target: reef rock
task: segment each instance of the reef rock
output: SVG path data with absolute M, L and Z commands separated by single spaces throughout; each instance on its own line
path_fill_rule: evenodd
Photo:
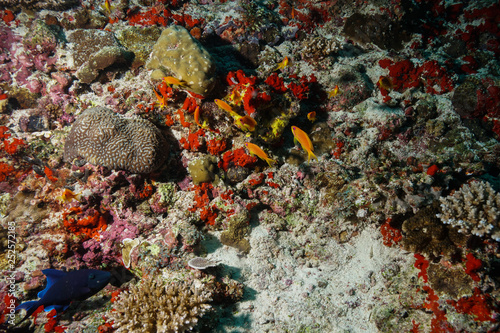
M 168 146 L 166 140 L 157 128 L 147 120 L 139 118 L 127 118 L 121 115 L 114 113 L 109 109 L 102 107 L 88 108 L 76 119 L 66 140 L 64 151 L 64 160 L 70 162 L 79 157 L 83 157 L 87 162 L 113 169 L 121 169 L 136 173 L 148 173 L 157 169 L 164 161 L 168 153 Z
M 115 64 L 123 64 L 131 62 L 134 56 L 133 53 L 127 50 L 118 43 L 113 33 L 103 30 L 92 29 L 88 30 L 80 29 L 76 29 L 67 35 L 68 42 L 66 52 L 60 55 L 64 64 L 68 69 L 77 70 L 76 77 L 82 82 L 88 84 L 95 80 L 103 69 Z
M 194 39 L 186 29 L 178 25 L 174 25 L 164 30 L 154 46 L 150 58 L 145 67 L 154 70 L 151 74 L 152 79 L 161 79 L 166 76 L 170 75 L 187 82 L 186 89 L 201 95 L 207 95 L 213 87 L 215 80 L 215 64 L 207 50 L 195 39 Z

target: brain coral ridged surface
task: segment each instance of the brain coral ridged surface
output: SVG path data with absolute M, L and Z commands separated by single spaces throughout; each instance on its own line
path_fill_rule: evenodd
M 137 173 L 146 173 L 154 171 L 163 163 L 168 152 L 168 146 L 166 140 L 157 128 L 147 120 L 138 118 L 126 118 L 103 107 L 88 108 L 76 119 L 66 140 L 64 152 L 64 160 L 70 162 L 78 157 L 83 157 L 87 162 L 114 169 L 122 169 Z

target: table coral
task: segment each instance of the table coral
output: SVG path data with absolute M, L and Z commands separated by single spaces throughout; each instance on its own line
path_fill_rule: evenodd
M 66 140 L 64 152 L 64 161 L 71 162 L 80 155 L 90 163 L 116 169 L 122 169 L 137 173 L 147 173 L 156 170 L 164 161 L 168 152 L 168 146 L 166 140 L 160 132 L 153 124 L 146 120 L 138 118 L 126 118 L 102 107 L 86 109 L 76 120 L 73 125 L 71 131 Z

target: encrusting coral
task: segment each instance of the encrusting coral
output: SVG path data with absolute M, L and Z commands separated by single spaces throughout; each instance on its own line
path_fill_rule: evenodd
M 160 332 L 164 333 L 181 332 L 191 329 L 197 324 L 199 318 L 211 307 L 208 303 L 211 299 L 211 293 L 201 287 L 197 287 L 186 282 L 179 282 L 166 284 L 159 279 L 144 279 L 139 286 L 131 286 L 129 290 L 119 294 L 118 298 L 114 303 L 114 309 L 108 313 L 107 317 L 112 321 L 117 333 L 122 332 Z
M 145 66 L 149 69 L 155 69 L 150 76 L 154 79 L 161 79 L 168 75 L 172 75 L 179 79 L 187 82 L 187 89 L 197 94 L 204 95 L 208 94 L 212 88 L 215 81 L 215 64 L 207 50 L 195 39 L 190 35 L 189 31 L 182 27 L 177 25 L 173 25 L 163 31 L 160 37 L 154 46 L 149 60 Z
M 64 160 L 70 162 L 81 155 L 89 163 L 115 169 L 122 169 L 137 173 L 149 173 L 158 168 L 163 162 L 168 152 L 168 146 L 166 140 L 157 128 L 147 120 L 138 118 L 126 118 L 104 107 L 88 108 L 76 119 L 66 140 L 64 152 Z
M 457 227 L 461 233 L 471 233 L 477 236 L 484 237 L 489 234 L 493 240 L 500 241 L 500 193 L 496 192 L 488 182 L 480 181 L 476 181 L 465 185 L 448 197 L 440 198 L 441 206 L 441 213 L 436 215 L 441 219 L 443 223 Z

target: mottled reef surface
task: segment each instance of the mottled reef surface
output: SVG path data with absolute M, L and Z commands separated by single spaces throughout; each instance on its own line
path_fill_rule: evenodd
M 62 313 L 38 311 L 12 332 L 500 332 L 500 141 L 500 6 L 497 1 L 401 0 L 263 1 L 157 0 L 0 0 L 0 332 L 22 319 L 23 312 L 12 315 L 13 306 L 35 299 L 46 283 L 42 269 L 98 269 L 112 272 L 111 284 L 87 300 L 74 302 Z

